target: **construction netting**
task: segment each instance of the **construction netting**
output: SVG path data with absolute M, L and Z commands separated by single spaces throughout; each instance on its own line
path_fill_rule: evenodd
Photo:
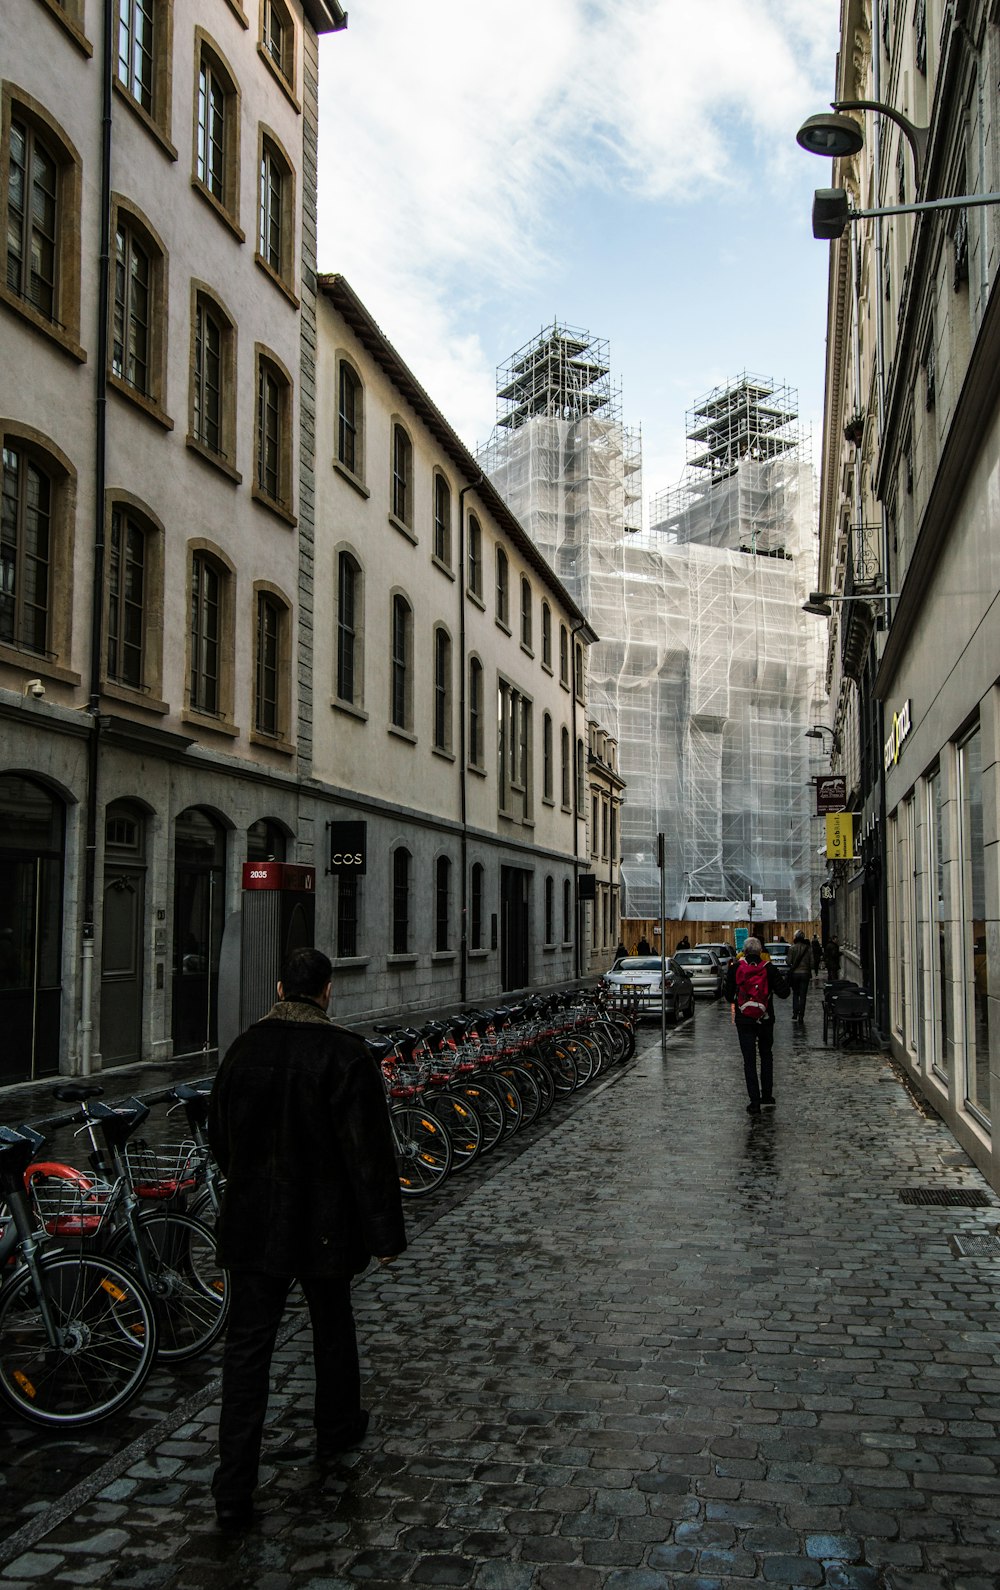
M 619 743 L 619 767 L 627 783 L 622 818 L 622 917 L 657 918 L 661 906 L 655 835 L 666 834 L 666 916 L 723 921 L 754 893 L 774 902 L 777 920 L 810 920 L 816 916 L 823 864 L 810 775 L 817 766 L 804 733 L 823 718 L 821 626 L 801 611 L 817 567 L 813 471 L 796 440 L 741 448 L 739 460 L 711 453 L 711 468 L 689 467 L 680 486 L 653 500 L 648 530 L 628 529 L 640 463 L 635 438 L 607 408 L 576 407 L 567 392 L 560 410 L 507 412 L 482 456 L 483 467 L 602 637 L 588 655 L 588 711 Z M 761 402 L 774 388 L 760 382 L 752 391 L 751 410 L 779 414 Z

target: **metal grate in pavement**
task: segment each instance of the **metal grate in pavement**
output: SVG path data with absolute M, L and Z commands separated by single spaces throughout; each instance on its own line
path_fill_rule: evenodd
M 949 1238 L 949 1244 L 956 1257 L 975 1257 L 1000 1258 L 1000 1240 L 995 1235 L 979 1233 L 968 1233 L 960 1235 L 954 1235 Z
M 978 1189 L 905 1187 L 899 1189 L 899 1199 L 905 1203 L 913 1205 L 958 1206 L 969 1207 L 987 1207 L 990 1203 L 989 1197 Z

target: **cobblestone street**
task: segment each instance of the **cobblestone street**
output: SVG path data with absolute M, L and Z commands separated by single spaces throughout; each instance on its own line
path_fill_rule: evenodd
M 411 1248 L 393 1268 L 362 1279 L 355 1293 L 372 1428 L 364 1447 L 328 1472 L 265 1462 L 258 1499 L 266 1514 L 255 1532 L 234 1541 L 217 1534 L 209 1491 L 217 1414 L 217 1358 L 190 1367 L 179 1386 L 159 1372 L 129 1422 L 124 1452 L 104 1438 L 64 1499 L 54 1478 L 67 1442 L 11 1424 L 6 1450 L 50 1477 L 43 1496 L 8 1516 L 3 1586 L 249 1587 L 253 1590 L 336 1590 L 348 1586 L 438 1585 L 483 1590 L 662 1590 L 668 1587 L 827 1586 L 837 1590 L 995 1590 L 1000 1580 L 1000 1333 L 997 1256 L 960 1257 L 952 1240 L 997 1233 L 999 1202 L 938 1120 L 917 1105 L 882 1055 L 823 1050 L 816 995 L 803 1032 L 779 1009 L 774 1114 L 748 1120 L 738 1048 L 724 1007 L 703 1007 L 660 1051 L 659 1030 L 644 1028 L 635 1061 L 551 1114 L 545 1128 L 415 1208 Z M 309 1335 L 291 1320 L 279 1357 L 268 1438 L 272 1448 L 309 1430 Z M 981 1190 L 984 1208 L 905 1203 L 901 1188 Z

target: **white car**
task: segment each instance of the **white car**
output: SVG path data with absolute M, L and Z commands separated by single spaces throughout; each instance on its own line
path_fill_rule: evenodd
M 723 941 L 709 942 L 700 943 L 695 947 L 700 950 L 708 950 L 714 953 L 722 965 L 723 973 L 727 970 L 729 963 L 738 959 L 736 950 L 730 943 Z
M 680 950 L 675 951 L 673 959 L 675 964 L 679 964 L 691 979 L 695 993 L 714 999 L 721 996 L 724 975 L 722 966 L 714 951 L 706 946 L 701 946 L 696 949 Z
M 665 966 L 658 955 L 625 957 L 618 959 L 601 981 L 607 991 L 637 1004 L 641 1014 L 654 1013 L 659 1017 L 662 998 L 668 1020 L 674 1022 L 682 1016 L 692 1016 L 694 1011 L 695 993 L 692 981 L 675 957 L 667 957 Z

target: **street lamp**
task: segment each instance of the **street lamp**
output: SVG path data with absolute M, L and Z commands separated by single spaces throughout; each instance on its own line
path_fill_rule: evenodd
M 898 599 L 899 593 L 878 591 L 865 594 L 841 595 L 825 592 L 815 591 L 810 593 L 809 600 L 802 605 L 802 611 L 816 616 L 830 617 L 832 613 L 830 603 L 860 602 L 881 601 L 885 603 Z
M 807 118 L 796 135 L 798 144 L 808 152 L 835 159 L 849 157 L 859 152 L 864 144 L 864 131 L 853 118 L 839 113 L 849 109 L 870 110 L 886 117 L 897 125 L 909 142 L 913 158 L 916 192 L 921 189 L 929 137 L 929 128 L 915 125 L 902 113 L 880 100 L 833 101 L 833 114 L 823 113 Z M 864 219 L 960 208 L 971 208 L 1000 202 L 1000 193 L 966 194 L 906 204 L 851 210 L 847 191 L 841 187 L 815 190 L 812 214 L 813 236 L 820 240 L 833 241 L 842 236 L 848 224 Z
M 833 730 L 824 725 L 814 725 L 808 730 L 804 732 L 804 738 L 821 739 L 825 735 L 830 735 L 832 745 L 836 743 L 836 736 Z

